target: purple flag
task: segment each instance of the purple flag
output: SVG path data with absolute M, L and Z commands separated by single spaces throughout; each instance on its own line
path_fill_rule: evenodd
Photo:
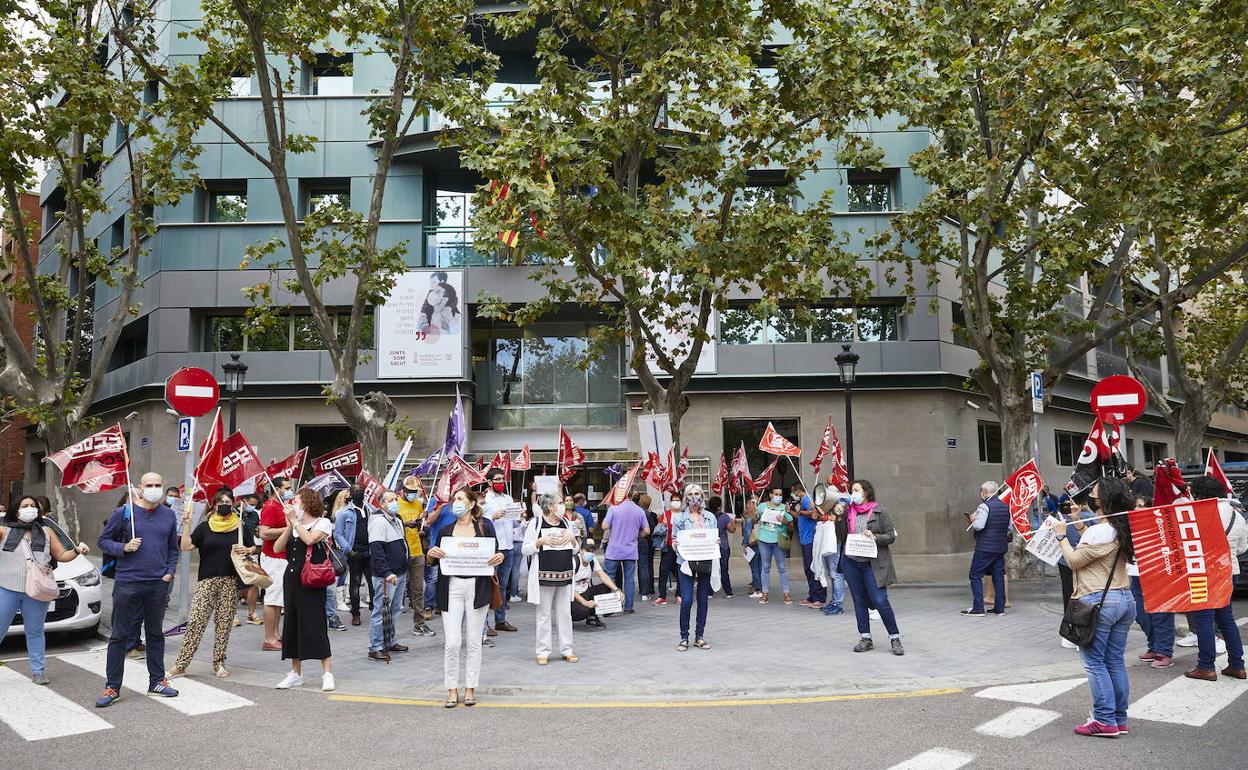
M 604 468 L 603 471 L 611 480 L 614 485 L 624 473 L 624 470 L 620 463 L 617 462 Z
M 444 457 L 460 456 L 466 443 L 466 432 L 461 394 L 457 384 L 456 389 L 456 402 L 455 407 L 448 420 L 445 442 L 442 450 Z
M 406 475 L 409 476 L 414 476 L 418 477 L 430 474 L 436 470 L 441 460 L 443 450 L 441 448 L 433 450 L 435 451 Z

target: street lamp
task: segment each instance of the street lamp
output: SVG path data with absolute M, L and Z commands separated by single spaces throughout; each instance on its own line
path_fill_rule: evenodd
M 834 359 L 840 371 L 840 379 L 844 388 L 846 433 L 846 461 L 847 471 L 851 482 L 855 478 L 854 467 L 852 414 L 852 390 L 856 377 L 856 367 L 860 359 L 859 355 L 851 351 L 849 344 L 843 344 L 841 353 L 837 354 Z
M 229 434 L 236 432 L 236 412 L 238 395 L 243 389 L 248 366 L 240 361 L 240 354 L 235 353 L 230 355 L 231 360 L 222 365 L 225 375 L 224 389 L 229 395 Z

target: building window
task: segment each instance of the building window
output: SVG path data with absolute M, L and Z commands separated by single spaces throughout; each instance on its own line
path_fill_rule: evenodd
M 110 247 L 114 249 L 124 248 L 126 244 L 126 216 L 124 215 L 115 220 L 110 229 Z
M 156 103 L 159 98 L 159 80 L 148 80 L 145 84 L 143 99 L 143 104 L 150 105 Z
M 762 473 L 777 457 L 763 453 L 758 447 L 759 438 L 765 431 L 769 421 L 778 433 L 793 443 L 800 445 L 800 419 L 792 417 L 762 417 L 742 419 L 723 419 L 722 424 L 723 444 L 722 448 L 726 457 L 731 458 L 740 445 L 744 442 L 746 457 L 751 473 L 756 476 Z M 787 491 L 793 484 L 800 481 L 789 464 L 782 459 L 776 465 L 770 487 L 778 487 Z
M 1058 430 L 1054 432 L 1056 449 L 1056 462 L 1058 466 L 1067 467 L 1074 467 L 1081 453 L 1086 438 L 1085 434 Z
M 747 308 L 729 308 L 720 315 L 720 342 L 725 345 L 774 344 L 785 343 L 823 343 L 895 341 L 899 339 L 898 307 L 891 305 L 871 305 L 854 307 L 815 307 L 808 309 L 812 318 L 809 326 L 799 325 L 793 308 L 782 308 L 773 316 L 765 320 L 759 319 Z
M 234 190 L 217 190 L 209 193 L 208 206 L 208 221 L 216 223 L 227 223 L 244 222 L 247 217 L 247 196 L 245 188 Z
M 978 455 L 980 463 L 1000 464 L 1002 460 L 1002 446 L 1001 429 L 998 423 L 978 421 Z
M 147 356 L 148 343 L 149 316 L 146 315 L 124 326 L 108 364 L 108 370 L 112 371 L 136 362 Z
M 848 174 L 848 211 L 853 212 L 880 212 L 894 210 L 893 195 L 894 173 L 851 171 Z
M 958 302 L 952 302 L 952 338 L 955 345 L 968 348 L 974 348 L 966 328 L 967 322 L 963 304 Z
M 308 69 L 307 75 L 308 93 L 320 96 L 348 96 L 353 94 L 353 83 L 352 70 L 353 58 L 352 54 L 337 56 L 323 53 L 317 55 L 315 61 Z
M 297 314 L 276 319 L 268 328 L 260 329 L 241 315 L 207 316 L 204 320 L 204 335 L 203 350 L 211 352 L 228 352 L 325 350 L 327 346 L 315 320 L 309 314 Z M 360 331 L 360 350 L 375 350 L 375 331 L 374 314 L 369 310 L 362 315 Z M 340 344 L 345 345 L 349 326 L 350 314 L 346 312 L 331 315 L 336 337 Z
M 303 213 L 305 217 L 309 214 L 329 206 L 335 206 L 345 209 L 350 209 L 350 187 L 349 180 L 343 179 L 324 179 L 322 180 L 308 180 L 303 183 Z
M 1248 452 L 1240 452 L 1228 450 L 1224 450 L 1224 463 L 1228 464 L 1233 463 L 1243 463 L 1248 462 Z
M 1168 445 L 1163 442 L 1142 441 L 1144 465 L 1146 469 L 1151 469 L 1160 461 L 1167 457 Z

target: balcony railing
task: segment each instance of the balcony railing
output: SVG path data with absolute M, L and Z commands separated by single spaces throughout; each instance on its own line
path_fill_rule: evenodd
M 498 248 L 488 252 L 479 251 L 473 243 L 478 231 L 474 228 L 462 227 L 426 227 L 425 232 L 425 265 L 447 268 L 479 266 L 518 266 L 557 263 L 567 263 L 567 260 L 556 260 L 532 250 L 533 238 L 528 233 L 515 248 L 508 249 L 499 242 Z

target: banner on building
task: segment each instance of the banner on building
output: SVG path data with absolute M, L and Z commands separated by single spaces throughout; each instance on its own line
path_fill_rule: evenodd
M 1231 562 L 1232 556 L 1219 511 L 1218 501 L 1212 499 L 1130 511 L 1130 524 L 1146 613 L 1174 613 L 1221 608 L 1229 602 L 1232 588 Z
M 76 486 L 83 492 L 90 493 L 106 491 L 127 485 L 128 453 L 125 439 L 121 428 L 118 424 L 87 437 L 71 446 L 47 456 L 45 461 L 54 463 L 61 471 L 61 486 Z
M 389 296 L 377 310 L 378 377 L 407 379 L 458 378 L 463 376 L 465 336 L 467 324 L 462 271 L 409 271 L 397 276 Z
M 362 457 L 360 442 L 356 442 L 316 458 L 312 461 L 313 473 L 320 475 L 336 469 L 346 477 L 357 476 L 362 469 Z

